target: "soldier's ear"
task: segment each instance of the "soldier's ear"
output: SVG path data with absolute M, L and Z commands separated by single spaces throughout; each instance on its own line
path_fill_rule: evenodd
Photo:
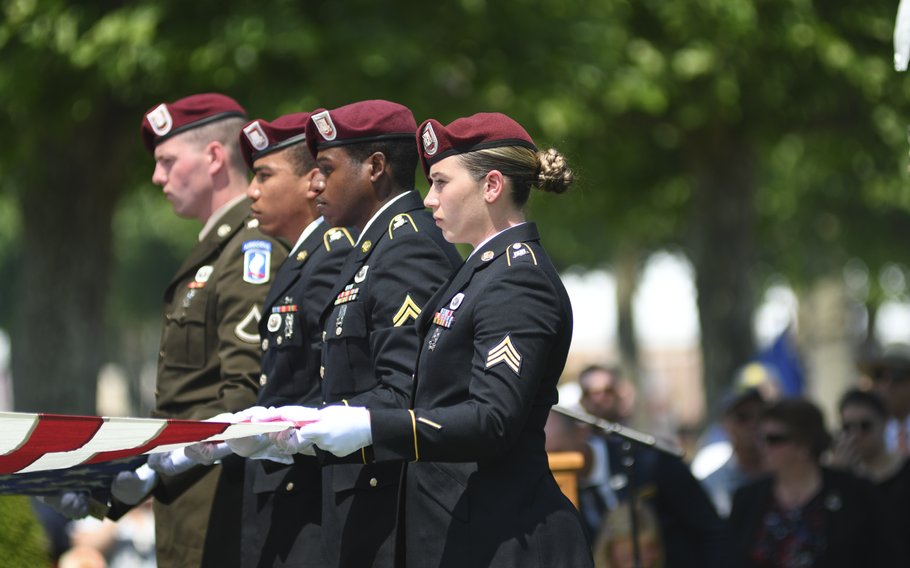
M 226 166 L 226 151 L 223 145 L 219 141 L 214 141 L 205 146 L 204 153 L 209 162 L 209 174 L 214 175 L 219 172 L 222 168 Z
M 386 157 L 382 152 L 376 152 L 369 157 L 367 162 L 371 170 L 371 181 L 376 182 L 383 173 L 388 173 L 388 165 Z
M 492 170 L 484 177 L 484 198 L 487 203 L 493 203 L 503 198 L 505 187 L 505 180 L 503 175 L 497 170 Z

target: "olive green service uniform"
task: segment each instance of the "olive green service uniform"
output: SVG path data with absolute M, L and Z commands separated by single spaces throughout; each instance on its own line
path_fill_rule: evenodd
M 462 261 L 455 247 L 444 239 L 417 191 L 411 191 L 399 197 L 373 218 L 346 262 L 322 316 L 325 344 L 323 348 L 323 396 L 326 403 L 377 408 L 408 408 L 418 345 L 414 323 L 435 291 Z M 330 566 L 349 568 L 388 567 L 393 565 L 395 512 L 402 464 L 396 463 L 361 465 L 351 463 L 323 467 L 323 539 Z
M 265 407 L 291 405 L 318 407 L 322 402 L 320 371 L 322 342 L 319 318 L 347 257 L 352 250 L 357 233 L 354 229 L 328 228 L 319 222 L 279 268 L 265 302 L 265 311 L 259 325 L 262 350 L 262 364 L 257 405 Z M 321 538 L 321 503 L 322 471 L 316 457 L 294 454 L 294 465 L 287 465 L 266 459 L 247 459 L 243 511 L 243 532 L 241 546 L 243 568 L 322 568 L 326 566 Z
M 258 330 L 262 307 L 275 272 L 288 253 L 287 247 L 257 230 L 258 221 L 249 216 L 251 200 L 243 199 L 230 207 L 192 251 L 165 290 L 154 417 L 201 420 L 226 412 L 240 411 L 255 404 L 260 374 L 260 341 Z M 195 467 L 183 474 L 175 476 L 159 475 L 160 481 L 155 489 L 156 551 L 159 568 L 214 567 L 239 566 L 239 552 L 244 460 L 238 456 L 229 456 L 220 465 Z

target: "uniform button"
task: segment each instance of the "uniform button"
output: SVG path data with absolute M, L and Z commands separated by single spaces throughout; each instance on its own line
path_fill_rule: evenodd
M 162 358 L 166 357 L 165 356 L 165 352 L 162 350 L 160 351 L 159 352 L 159 356 Z
M 286 489 L 288 491 L 292 491 L 294 487 L 294 483 L 293 482 L 289 482 L 288 484 L 287 482 Z
M 155 392 L 156 396 L 159 395 L 159 390 L 157 387 L 154 392 Z
M 324 378 L 325 374 L 325 368 L 326 367 L 322 366 L 320 368 L 320 377 Z
M 322 333 L 322 339 L 324 343 L 326 340 L 326 333 L 324 330 Z
M 265 386 L 267 382 L 267 375 L 265 374 L 261 374 L 259 382 L 261 386 Z
M 279 345 L 281 345 L 283 341 L 283 340 L 282 336 L 278 336 L 276 339 L 276 343 Z
M 169 314 L 166 314 L 166 318 L 167 320 L 171 320 L 172 318 L 173 317 Z
M 268 349 L 269 344 L 268 339 L 263 339 L 261 345 L 261 349 L 264 351 Z
M 378 481 L 375 477 L 370 480 L 370 484 L 372 487 L 376 487 L 378 483 Z

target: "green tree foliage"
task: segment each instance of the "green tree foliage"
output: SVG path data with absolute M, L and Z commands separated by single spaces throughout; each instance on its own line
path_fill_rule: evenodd
M 10 143 L 0 146 L 0 219 L 14 219 L 20 230 L 0 229 L 0 242 L 15 244 L 0 254 L 0 266 L 16 266 L 17 287 L 0 278 L 0 321 L 12 324 L 18 395 L 49 411 L 45 398 L 27 398 L 30 385 L 56 385 L 59 406 L 84 410 L 94 399 L 89 386 L 107 347 L 101 340 L 106 321 L 126 328 L 139 317 L 156 317 L 159 292 L 191 243 L 199 224 L 177 220 L 148 180 L 153 166 L 136 135 L 143 112 L 155 104 L 199 92 L 220 91 L 239 99 L 252 116 L 272 119 L 284 113 L 335 107 L 366 98 L 387 98 L 410 106 L 419 121 L 433 116 L 445 123 L 474 112 L 502 111 L 522 123 L 540 145 L 554 144 L 580 172 L 580 187 L 565 196 L 536 196 L 529 207 L 558 266 L 611 262 L 616 255 L 681 244 L 696 264 L 709 402 L 752 348 L 750 317 L 757 294 L 758 262 L 800 284 L 837 269 L 851 256 L 863 257 L 874 273 L 885 260 L 900 261 L 910 197 L 904 172 L 905 108 L 910 82 L 890 69 L 890 37 L 896 5 L 886 0 L 673 0 L 463 0 L 436 4 L 409 0 L 392 2 L 202 1 L 76 2 L 61 0 L 5 0 L 0 7 L 0 126 Z M 48 363 L 48 342 L 60 356 Z
M 0 532 L 0 565 L 6 568 L 42 568 L 50 565 L 46 539 L 42 527 L 33 513 L 28 497 L 20 496 L 1 496 L 0 501 L 0 524 L 3 528 Z

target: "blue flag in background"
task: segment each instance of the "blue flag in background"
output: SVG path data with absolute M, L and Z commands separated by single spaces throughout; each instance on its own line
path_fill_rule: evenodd
M 805 388 L 805 382 L 801 363 L 791 331 L 791 327 L 789 325 L 774 342 L 770 347 L 755 356 L 754 361 L 762 363 L 775 372 L 780 381 L 780 385 L 784 396 L 793 397 L 801 396 Z

